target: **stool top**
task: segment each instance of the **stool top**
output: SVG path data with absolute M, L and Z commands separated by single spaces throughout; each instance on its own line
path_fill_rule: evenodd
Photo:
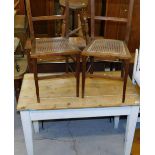
M 69 0 L 69 8 L 74 9 L 79 9 L 84 8 L 88 6 L 88 0 Z M 59 0 L 60 4 L 60 5 L 65 6 L 65 0 Z

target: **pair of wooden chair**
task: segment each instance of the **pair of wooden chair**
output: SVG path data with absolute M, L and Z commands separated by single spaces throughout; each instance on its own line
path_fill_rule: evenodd
M 36 17 L 32 17 L 31 9 L 30 0 L 26 0 L 27 15 L 28 17 L 30 31 L 31 39 L 26 48 L 28 55 L 28 62 L 30 70 L 34 73 L 35 85 L 36 87 L 37 101 L 40 102 L 38 80 L 46 79 L 52 76 L 46 77 L 38 77 L 37 66 L 37 61 L 40 59 L 49 59 L 49 58 L 53 59 L 56 57 L 66 57 L 70 56 L 72 57 L 76 57 L 76 70 L 75 74 L 76 80 L 76 96 L 79 97 L 80 65 L 80 55 L 82 55 L 82 97 L 84 98 L 85 85 L 86 73 L 86 61 L 88 57 L 95 57 L 99 58 L 103 60 L 121 60 L 125 66 L 122 71 L 121 79 L 124 79 L 123 92 L 122 102 L 126 101 L 125 100 L 125 95 L 129 64 L 130 57 L 131 57 L 126 44 L 129 39 L 130 29 L 131 25 L 132 13 L 134 0 L 130 0 L 128 14 L 129 12 L 128 18 L 107 17 L 95 16 L 95 5 L 94 0 L 90 0 L 91 4 L 90 3 L 91 9 L 91 35 L 92 41 L 82 52 L 77 48 L 71 45 L 67 37 L 68 31 L 69 25 L 68 27 L 69 5 L 69 1 L 65 0 L 65 11 L 63 15 L 42 16 Z M 127 31 L 125 41 L 114 40 L 108 39 L 95 39 L 94 34 L 95 24 L 95 20 L 105 20 L 117 22 L 123 22 L 127 23 Z M 58 38 L 34 38 L 34 31 L 33 22 L 38 21 L 44 21 L 47 20 L 63 20 L 62 29 L 62 37 Z M 107 76 L 102 76 L 103 78 L 106 77 L 107 79 Z M 95 76 L 94 74 L 90 76 Z M 114 77 L 109 77 L 112 78 Z

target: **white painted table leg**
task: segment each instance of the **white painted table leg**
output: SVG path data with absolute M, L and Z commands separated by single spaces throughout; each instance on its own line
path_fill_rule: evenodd
M 132 147 L 132 145 L 134 137 L 135 130 L 138 116 L 139 106 L 133 106 L 131 107 L 131 111 L 130 113 L 127 117 L 127 122 L 126 129 L 125 140 L 124 151 L 124 155 L 130 155 Z
M 35 133 L 39 133 L 39 121 L 33 121 L 33 125 Z
M 114 128 L 117 129 L 119 124 L 120 117 L 119 116 L 115 116 L 114 119 Z
M 30 118 L 30 114 L 29 111 L 21 111 L 20 114 L 21 114 L 21 118 L 23 129 L 25 141 L 27 152 L 28 155 L 34 155 L 33 148 L 33 141 L 32 122 Z

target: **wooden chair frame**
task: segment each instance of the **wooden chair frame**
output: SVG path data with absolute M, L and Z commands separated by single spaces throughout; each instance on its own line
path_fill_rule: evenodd
M 59 15 L 43 16 L 33 17 L 31 11 L 31 9 L 30 0 L 26 0 L 26 7 L 29 25 L 30 31 L 30 39 L 31 40 L 27 41 L 25 49 L 27 54 L 28 62 L 28 64 L 30 72 L 34 73 L 34 77 L 36 89 L 37 102 L 39 103 L 40 102 L 39 91 L 39 87 L 38 80 L 40 80 L 52 78 L 56 78 L 62 76 L 70 76 L 70 74 L 61 74 L 54 76 L 38 77 L 37 61 L 40 59 L 47 60 L 45 59 L 49 60 L 49 58 L 62 57 L 75 56 L 76 58 L 76 69 L 75 73 L 76 81 L 76 96 L 79 97 L 79 83 L 80 73 L 79 69 L 80 65 L 80 50 L 71 50 L 62 52 L 56 51 L 49 53 L 44 53 L 36 54 L 35 51 L 36 39 L 34 35 L 34 31 L 33 22 L 36 21 L 40 21 L 59 20 L 63 20 L 62 31 L 62 37 L 69 39 L 66 37 L 68 33 L 68 25 L 69 7 L 69 0 L 65 0 L 66 6 L 66 7 L 65 11 L 63 15 Z M 52 39 L 54 39 L 53 37 Z M 55 39 L 57 39 L 56 37 Z
M 130 0 L 129 5 L 128 16 L 127 18 L 113 17 L 99 16 L 95 16 L 95 2 L 94 0 L 90 0 L 91 12 L 91 36 L 92 42 L 83 50 L 82 55 L 82 63 L 83 61 L 82 68 L 82 98 L 84 98 L 85 92 L 85 80 L 87 76 L 92 77 L 104 78 L 119 79 L 124 80 L 123 89 L 122 102 L 125 102 L 125 97 L 127 81 L 129 69 L 129 64 L 131 56 L 129 51 L 127 47 L 127 42 L 128 44 L 131 28 L 132 14 L 133 10 L 134 0 Z M 121 22 L 126 23 L 126 31 L 124 43 L 125 50 L 127 51 L 127 55 L 123 57 L 123 56 L 108 55 L 104 55 L 97 53 L 94 52 L 92 55 L 87 51 L 88 49 L 92 44 L 95 39 L 95 20 L 101 20 L 117 22 Z M 123 67 L 122 66 L 121 76 L 120 78 L 116 77 L 109 76 L 103 75 L 104 76 L 92 75 L 86 75 L 86 68 L 87 58 L 90 57 L 91 59 L 91 64 L 93 61 L 94 57 L 95 57 L 101 60 L 106 60 L 113 61 L 117 60 L 122 61 Z M 94 71 L 90 72 L 93 73 L 93 72 Z

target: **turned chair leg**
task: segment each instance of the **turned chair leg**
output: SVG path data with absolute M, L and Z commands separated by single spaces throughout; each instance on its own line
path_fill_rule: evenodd
M 79 92 L 80 78 L 80 55 L 78 55 L 80 54 L 76 55 L 76 96 L 79 97 Z
M 124 104 L 125 100 L 126 88 L 128 76 L 129 70 L 129 61 L 127 60 L 124 61 L 125 69 L 124 67 L 125 71 L 124 79 L 123 90 L 123 94 L 122 101 Z
M 33 70 L 35 83 L 36 91 L 37 98 L 37 102 L 40 103 L 39 91 L 38 78 L 37 65 L 37 59 L 33 59 L 32 62 L 33 60 Z
M 84 98 L 85 90 L 85 85 L 86 71 L 86 59 L 87 57 L 86 56 L 82 56 L 82 98 Z

